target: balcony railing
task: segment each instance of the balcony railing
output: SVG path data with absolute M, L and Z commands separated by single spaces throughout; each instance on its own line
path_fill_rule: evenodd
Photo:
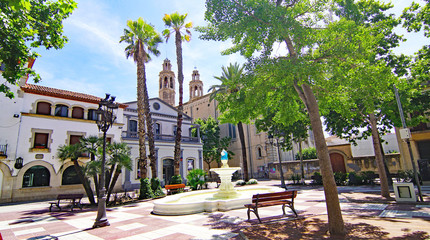
M 167 135 L 158 134 L 154 135 L 154 140 L 157 141 L 163 141 L 174 142 L 175 140 L 175 136 L 173 135 Z M 122 133 L 122 137 L 126 139 L 138 140 L 138 133 L 136 132 L 131 132 L 123 131 Z M 198 143 L 199 141 L 200 140 L 196 137 L 194 137 L 182 136 L 181 141 L 184 142 L 193 142 Z
M 3 145 L 0 145 L 0 156 L 8 157 L 7 156 L 7 144 Z

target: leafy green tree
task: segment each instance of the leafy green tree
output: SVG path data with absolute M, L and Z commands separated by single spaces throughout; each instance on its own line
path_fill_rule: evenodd
M 218 108 L 222 109 L 221 112 L 223 113 L 226 111 L 235 111 L 235 109 L 228 109 L 222 106 L 226 103 L 221 99 L 225 96 L 218 96 L 221 94 L 229 94 L 229 92 L 237 92 L 240 87 L 239 83 L 242 76 L 244 67 L 239 65 L 238 63 L 232 64 L 230 64 L 227 68 L 223 66 L 222 69 L 222 75 L 218 77 L 216 75 L 215 78 L 221 81 L 221 85 L 214 85 L 210 87 L 209 91 L 213 91 L 210 96 L 210 102 L 215 98 L 218 102 Z M 244 176 L 244 180 L 246 183 L 249 179 L 248 168 L 248 161 L 246 151 L 246 146 L 244 133 L 242 120 L 233 118 L 223 117 L 229 115 L 224 115 L 220 118 L 225 122 L 237 124 L 238 128 L 239 137 L 241 145 L 242 159 L 242 163 Z
M 214 162 L 220 163 L 221 156 L 221 152 L 223 149 L 227 149 L 230 143 L 231 139 L 230 137 L 226 137 L 222 138 L 220 136 L 220 132 L 219 123 L 213 118 L 210 116 L 206 119 L 201 119 L 199 118 L 194 121 L 194 123 L 200 125 L 200 137 L 203 144 L 203 160 L 208 166 L 209 175 L 211 176 L 210 167 L 211 169 L 211 163 Z M 230 158 L 233 155 L 235 154 L 230 151 L 227 151 Z M 196 129 L 193 129 L 193 134 L 196 135 Z
M 111 168 L 108 172 L 108 178 L 106 178 L 108 185 L 107 200 L 109 200 L 110 196 L 119 177 L 122 171 L 122 167 L 128 170 L 132 170 L 132 163 L 131 156 L 130 147 L 128 147 L 126 143 L 118 143 L 114 142 L 114 143 L 108 145 L 107 152 L 108 157 L 109 155 L 108 165 Z
M 3 0 L 0 4 L 0 64 L 4 66 L 4 70 L 1 75 L 7 80 L 0 84 L 0 92 L 5 94 L 9 99 L 15 97 L 8 85 L 16 85 L 20 79 L 26 75 L 34 76 L 34 81 L 37 82 L 41 79 L 37 73 L 29 67 L 27 67 L 27 63 L 35 59 L 39 56 L 33 49 L 43 46 L 47 49 L 53 48 L 57 49 L 61 49 L 68 40 L 63 34 L 63 20 L 67 18 L 78 5 L 72 0 L 59 0 L 55 1 L 37 0 Z
M 177 128 L 176 133 L 174 153 L 175 175 L 179 175 L 179 171 L 180 157 L 181 149 L 180 149 L 182 129 L 183 113 L 183 82 L 184 78 L 183 73 L 182 45 L 182 41 L 186 41 L 189 42 L 191 38 L 191 33 L 189 29 L 193 28 L 192 27 L 192 22 L 185 23 L 185 21 L 187 14 L 182 15 L 177 12 L 171 14 L 167 14 L 163 17 L 163 21 L 168 28 L 162 31 L 167 43 L 171 33 L 175 33 L 175 40 L 177 61 L 178 71 L 179 95 L 178 113 L 177 122 Z M 182 31 L 185 30 L 185 32 Z
M 301 115 L 303 118 L 290 125 L 286 125 L 282 122 L 278 123 L 275 118 L 277 110 L 273 109 L 267 109 L 267 111 L 256 120 L 255 124 L 258 130 L 261 131 L 267 132 L 269 136 L 272 136 L 278 139 L 277 144 L 285 151 L 292 150 L 293 146 L 292 143 L 296 141 L 299 145 L 299 158 L 295 158 L 300 160 L 301 176 L 301 180 L 303 184 L 305 183 L 304 178 L 305 178 L 304 169 L 302 149 L 302 141 L 308 137 L 309 119 L 307 115 L 302 111 Z M 280 163 L 281 165 L 281 159 L 279 159 Z
M 76 172 L 80 180 L 83 185 L 84 189 L 91 204 L 94 205 L 96 204 L 94 197 L 94 195 L 87 177 L 85 176 L 82 168 L 79 164 L 78 159 L 82 154 L 83 153 L 81 144 L 77 143 L 78 144 L 68 145 L 61 145 L 57 150 L 57 155 L 61 162 L 64 163 L 67 159 L 71 160 L 74 166 Z
M 232 40 L 233 46 L 222 53 L 227 54 L 238 52 L 248 59 L 247 70 L 247 77 L 241 78 L 241 87 L 238 92 L 231 94 L 228 109 L 241 108 L 241 112 L 250 119 L 255 119 L 268 108 L 275 108 L 281 110 L 275 115 L 278 119 L 288 125 L 292 124 L 298 120 L 302 109 L 297 99 L 301 100 L 309 116 L 310 123 L 314 136 L 323 180 L 329 224 L 329 230 L 332 235 L 341 235 L 345 234 L 344 224 L 340 208 L 337 190 L 322 127 L 317 99 L 325 91 L 332 92 L 328 88 L 323 88 L 325 83 L 334 78 L 340 82 L 347 79 L 340 74 L 349 68 L 355 68 L 360 61 L 367 59 L 382 36 L 374 34 L 374 30 L 341 16 L 333 18 L 333 9 L 339 7 L 331 1 L 320 0 L 316 1 L 305 0 L 297 1 L 241 0 L 207 0 L 205 18 L 209 25 L 199 29 L 203 34 L 200 38 L 210 40 Z M 281 48 L 286 51 L 276 51 Z
M 151 59 L 149 54 L 159 55 L 159 52 L 157 48 L 158 44 L 162 42 L 160 35 L 156 31 L 153 26 L 145 22 L 141 17 L 137 21 L 127 20 L 127 29 L 124 29 L 124 34 L 121 38 L 120 42 L 124 42 L 129 45 L 125 48 L 126 57 L 133 57 L 133 59 L 137 65 L 137 96 L 138 118 L 139 153 L 139 161 L 141 177 L 144 178 L 147 176 L 147 158 L 145 140 L 145 121 L 146 123 L 146 135 L 148 136 L 149 156 L 152 173 L 152 177 L 157 177 L 156 166 L 154 139 L 151 114 L 150 113 L 149 100 L 146 79 L 145 64 Z

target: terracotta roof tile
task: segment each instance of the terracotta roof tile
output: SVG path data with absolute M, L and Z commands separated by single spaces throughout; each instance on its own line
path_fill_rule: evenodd
M 65 99 L 81 101 L 85 102 L 98 104 L 102 98 L 87 94 L 69 91 L 65 90 L 57 89 L 39 85 L 29 84 L 25 84 L 25 85 L 20 88 L 24 91 L 24 92 L 48 96 L 61 98 Z M 119 107 L 124 108 L 125 108 L 129 105 L 119 103 Z

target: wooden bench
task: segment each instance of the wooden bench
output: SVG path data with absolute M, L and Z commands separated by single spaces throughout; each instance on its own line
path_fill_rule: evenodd
M 84 195 L 82 194 L 59 194 L 57 197 L 57 201 L 53 202 L 50 202 L 50 204 L 49 211 L 51 212 L 53 206 L 56 206 L 61 212 L 61 209 L 60 204 L 61 200 L 68 200 L 72 203 L 71 210 L 72 211 L 75 206 L 80 208 L 82 211 L 81 199 L 82 199 Z
M 167 195 L 169 195 L 180 192 L 181 191 L 186 191 L 184 190 L 185 188 L 185 184 L 174 184 L 170 185 L 165 185 L 165 189 L 167 190 Z
M 261 220 L 258 213 L 258 208 L 278 205 L 282 205 L 283 215 L 286 215 L 285 210 L 285 206 L 288 206 L 292 210 L 296 217 L 298 216 L 294 208 L 294 199 L 297 195 L 297 191 L 284 191 L 286 192 L 266 193 L 253 195 L 251 204 L 245 204 L 244 206 L 248 208 L 247 214 L 248 216 L 248 222 L 250 219 L 250 214 L 251 210 L 257 217 L 261 224 Z

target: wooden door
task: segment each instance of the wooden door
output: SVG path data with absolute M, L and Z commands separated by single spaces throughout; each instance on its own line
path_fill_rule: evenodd
M 332 167 L 333 172 L 341 172 L 346 173 L 346 171 L 344 159 L 343 155 L 342 155 L 339 153 L 330 153 L 330 159 Z

